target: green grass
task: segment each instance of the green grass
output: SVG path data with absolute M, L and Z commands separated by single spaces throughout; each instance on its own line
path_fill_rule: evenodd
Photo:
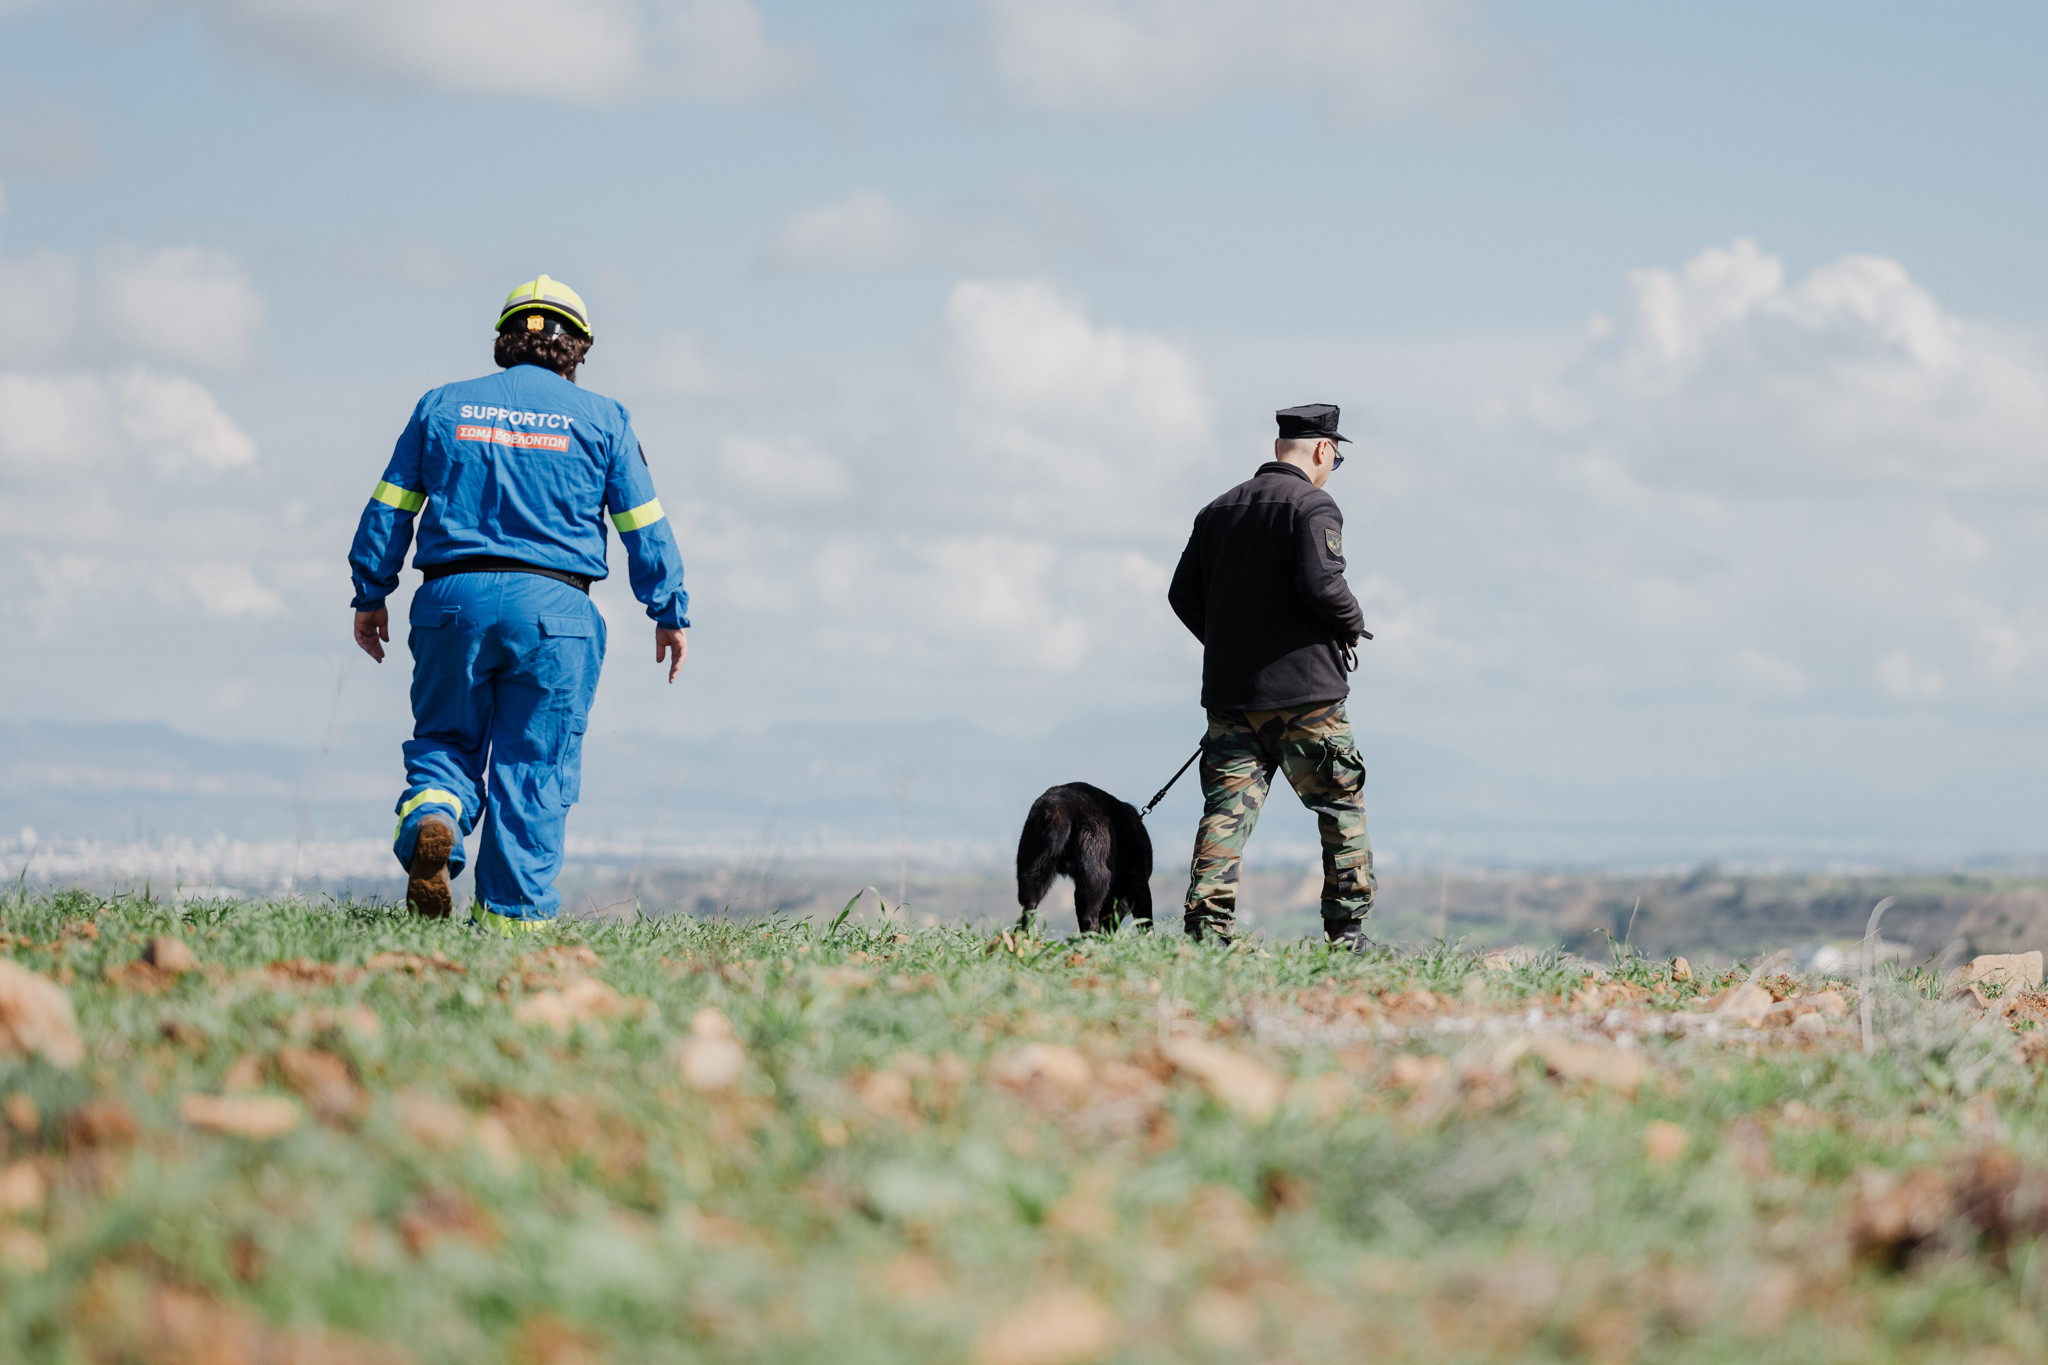
M 1698 1020 L 1702 996 L 1748 974 L 1677 983 L 1664 962 L 1609 963 L 1587 1000 L 1588 963 L 1555 955 L 1502 970 L 1451 946 L 1358 959 L 1300 941 L 1199 948 L 1176 936 L 1023 943 L 956 930 L 670 920 L 507 942 L 371 905 L 184 905 L 76 894 L 0 901 L 5 954 L 67 986 L 88 1051 L 78 1068 L 0 1056 L 8 1171 L 31 1165 L 48 1193 L 0 1217 L 0 1359 L 31 1361 L 653 1361 L 986 1362 L 1305 1360 L 1994 1361 L 2041 1356 L 2048 1108 L 2009 1028 L 1942 1003 L 1930 977 L 1889 975 L 1876 1001 L 1882 1047 L 1866 1058 L 1851 1014 L 1822 1036 Z M 1165 1056 L 1185 1037 L 1205 1039 L 1289 1083 L 1276 1111 L 1231 1107 Z M 1526 1050 L 1534 1008 L 1543 1038 L 1573 1037 L 1613 1059 L 1612 1034 L 1690 1013 L 1683 1036 L 1648 1032 L 1631 1051 L 1649 1066 L 1633 1094 Z M 289 1095 L 302 1118 L 280 1138 L 232 1137 L 181 1120 L 181 1099 Z M 693 1089 L 678 1058 L 707 1007 L 729 1018 L 747 1062 L 731 1089 Z M 622 1011 L 557 1030 L 520 1014 L 585 975 L 624 996 Z M 181 936 L 201 967 L 161 981 L 129 966 L 151 934 Z M 1021 1074 L 1016 1050 L 1033 1041 L 1074 1049 L 1088 1064 L 1075 1079 Z M 1905 1198 L 1882 1188 L 1919 1178 L 1920 1221 L 1899 1235 L 1869 1230 Z M 1650 1120 L 1680 1124 L 1690 1141 L 1663 1166 L 1645 1150 Z M 387 952 L 446 955 L 462 971 L 364 966 Z M 297 959 L 344 970 L 274 972 Z

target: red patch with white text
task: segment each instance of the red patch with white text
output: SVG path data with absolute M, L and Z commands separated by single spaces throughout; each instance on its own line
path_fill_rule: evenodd
M 479 425 L 458 425 L 456 429 L 457 441 L 475 441 L 521 448 L 532 448 L 566 453 L 571 441 L 568 436 L 549 433 L 510 430 Z

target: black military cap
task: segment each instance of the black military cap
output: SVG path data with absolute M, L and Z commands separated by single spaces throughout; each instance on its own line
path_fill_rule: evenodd
M 1337 430 L 1340 411 L 1339 406 L 1327 404 L 1311 404 L 1277 411 L 1278 437 L 1282 439 L 1330 440 L 1334 442 L 1348 442 L 1349 438 L 1342 435 Z

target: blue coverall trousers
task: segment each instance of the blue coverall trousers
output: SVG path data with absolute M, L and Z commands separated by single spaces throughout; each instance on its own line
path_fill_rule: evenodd
M 408 643 L 415 664 L 411 691 L 415 737 L 404 745 L 407 782 L 393 848 L 402 864 L 409 862 L 420 821 L 432 814 L 451 821 L 467 836 L 488 810 L 478 854 L 475 891 L 486 911 L 512 920 L 546 920 L 558 915 L 561 900 L 553 885 L 561 865 L 568 808 L 579 798 L 582 741 L 605 650 L 606 625 L 586 594 L 558 580 L 513 571 L 453 574 L 424 584 L 411 601 Z M 459 842 L 448 865 L 451 876 L 461 871 L 467 854 Z

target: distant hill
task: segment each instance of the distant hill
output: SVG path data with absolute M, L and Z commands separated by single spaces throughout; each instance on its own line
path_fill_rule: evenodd
M 43 836 L 151 841 L 167 837 L 206 837 L 219 832 L 238 839 L 287 839 L 295 837 L 313 773 L 315 754 L 283 746 L 244 740 L 219 740 L 190 735 L 158 723 L 73 724 L 0 720 L 0 830 L 12 836 L 20 826 L 31 826 Z M 343 820 L 355 834 L 370 827 L 353 809 L 370 795 L 363 775 L 334 771 L 324 775 L 313 813 L 326 827 Z
M 768 850 L 799 857 L 911 846 L 987 867 L 1004 861 L 1031 800 L 1050 784 L 1084 779 L 1142 804 L 1189 754 L 1202 732 L 1200 713 L 1152 711 L 1035 734 L 1005 735 L 994 716 L 987 727 L 883 717 L 862 725 L 831 725 L 796 716 L 688 739 L 615 729 L 600 705 L 585 743 L 583 798 L 570 822 L 572 838 L 636 851 L 645 845 L 736 862 Z M 1795 784 L 1761 791 L 1739 782 L 1678 784 L 1627 774 L 1593 787 L 1533 776 L 1510 780 L 1463 755 L 1375 730 L 1361 704 L 1357 729 L 1370 773 L 1366 795 L 1376 850 L 1386 871 L 1421 874 L 1459 868 L 1685 868 L 1709 861 L 1745 868 L 2004 866 L 2038 851 L 2038 832 L 2011 833 L 2020 811 L 1983 824 L 1982 844 L 1958 844 L 1916 831 L 1917 805 L 1871 793 L 1861 805 L 1819 804 Z M 316 748 L 189 734 L 160 723 L 0 721 L 0 840 L 30 825 L 43 837 L 153 843 L 169 839 L 297 842 L 387 839 L 401 782 L 402 713 L 377 726 L 344 725 L 323 763 Z M 1277 780 L 1251 849 L 1257 863 L 1297 862 L 1315 850 L 1315 820 Z M 1189 773 L 1151 818 L 1161 868 L 1183 861 L 1199 810 L 1199 782 Z M 1971 793 L 1956 792 L 1951 816 L 1972 813 Z

